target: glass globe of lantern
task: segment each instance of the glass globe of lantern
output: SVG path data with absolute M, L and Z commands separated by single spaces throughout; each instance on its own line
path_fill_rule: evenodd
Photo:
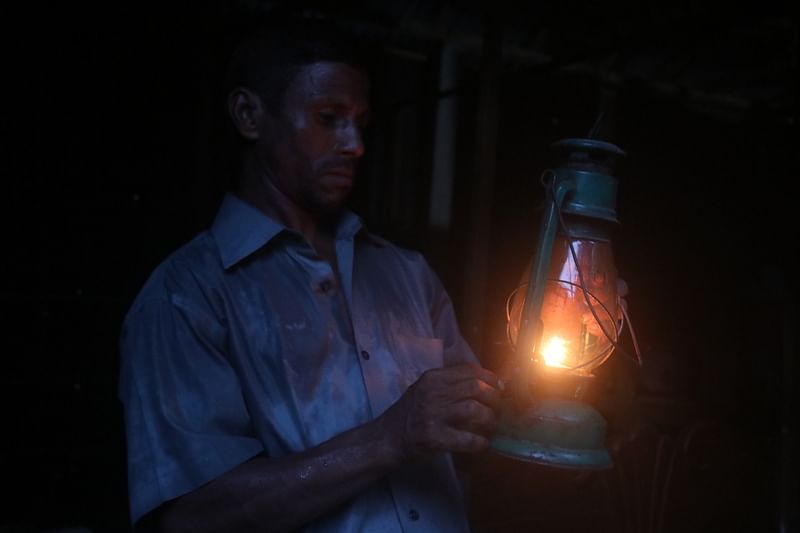
M 552 371 L 561 371 L 580 376 L 588 376 L 612 355 L 621 327 L 621 311 L 618 304 L 617 283 L 617 271 L 614 261 L 611 241 L 595 230 L 594 235 L 577 237 L 560 232 L 555 239 L 540 313 L 541 325 L 541 338 L 530 354 L 534 364 Z M 524 304 L 527 283 L 530 273 L 530 265 L 509 301 L 508 320 L 508 333 L 512 345 L 516 345 Z

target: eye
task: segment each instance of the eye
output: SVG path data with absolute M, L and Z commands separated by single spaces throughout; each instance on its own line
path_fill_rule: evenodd
M 332 110 L 326 110 L 321 110 L 317 112 L 317 116 L 320 121 L 325 124 L 331 124 L 335 123 L 338 118 L 336 113 Z

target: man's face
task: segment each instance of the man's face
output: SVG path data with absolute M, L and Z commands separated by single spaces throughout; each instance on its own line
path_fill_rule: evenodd
M 368 117 L 369 82 L 363 72 L 345 64 L 330 62 L 318 62 L 300 68 L 287 88 L 281 109 L 268 109 L 260 127 L 258 152 L 267 172 L 267 179 L 287 198 L 299 207 L 315 215 L 325 215 L 335 213 L 343 206 L 354 183 L 356 164 L 364 151 L 362 132 Z

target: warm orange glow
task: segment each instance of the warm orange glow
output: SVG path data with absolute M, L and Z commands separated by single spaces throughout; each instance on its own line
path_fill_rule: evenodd
M 610 242 L 585 239 L 570 239 L 560 234 L 553 244 L 552 255 L 540 307 L 538 324 L 535 319 L 527 321 L 530 328 L 537 324 L 537 330 L 528 332 L 540 337 L 541 342 L 536 349 L 537 362 L 550 368 L 563 369 L 573 374 L 588 375 L 607 360 L 613 351 L 620 323 L 620 316 L 617 304 L 617 275 Z M 520 332 L 530 276 L 530 263 L 522 277 L 508 311 L 508 331 L 511 342 L 515 345 Z
M 555 336 L 550 338 L 543 344 L 542 353 L 545 363 L 549 366 L 563 367 L 567 356 L 567 352 L 566 341 L 560 337 Z

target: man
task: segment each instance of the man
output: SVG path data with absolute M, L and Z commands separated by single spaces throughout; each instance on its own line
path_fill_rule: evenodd
M 449 452 L 475 452 L 485 449 L 494 426 L 499 395 L 497 376 L 480 366 L 459 332 L 449 298 L 423 258 L 369 233 L 358 217 L 344 208 L 364 146 L 361 133 L 369 114 L 369 84 L 365 71 L 349 47 L 307 23 L 274 24 L 242 45 L 233 58 L 228 105 L 229 115 L 242 142 L 240 181 L 234 193 L 226 196 L 211 228 L 178 250 L 155 270 L 129 311 L 122 331 L 120 395 L 126 415 L 131 513 L 134 524 L 164 531 L 374 531 L 464 531 L 468 529 L 461 491 Z

